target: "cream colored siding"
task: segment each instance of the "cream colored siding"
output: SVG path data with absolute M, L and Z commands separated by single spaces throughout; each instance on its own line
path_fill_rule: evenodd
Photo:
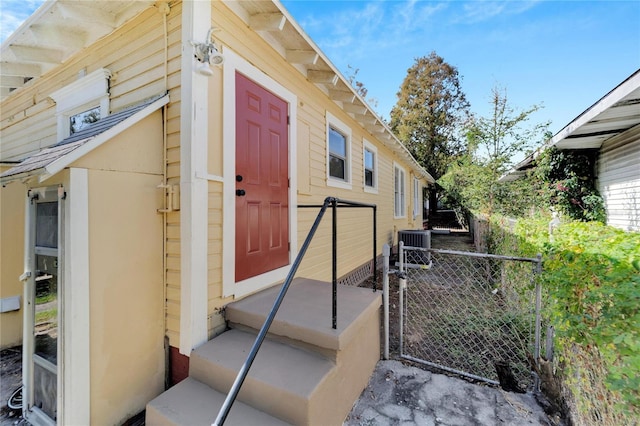
M 18 278 L 23 273 L 24 233 L 26 187 L 18 183 L 4 187 L 0 187 L 0 298 L 6 298 L 20 296 L 20 306 L 23 307 L 23 284 Z M 22 329 L 23 309 L 15 311 L 0 313 L 0 349 L 17 345 L 22 342 Z M 0 167 L 0 171 L 5 171 L 6 167 Z
M 231 49 L 297 96 L 297 133 L 291 136 L 290 143 L 296 143 L 298 155 L 297 204 L 321 204 L 325 197 L 330 196 L 378 205 L 378 254 L 384 243 L 393 243 L 396 230 L 422 225 L 421 216 L 414 223 L 407 219 L 393 220 L 393 161 L 400 163 L 409 174 L 411 168 L 379 142 L 333 102 L 317 86 L 313 85 L 268 44 L 220 2 L 214 2 L 213 25 L 221 30 L 214 34 L 224 49 Z M 343 275 L 372 259 L 372 211 L 368 209 L 338 209 L 338 275 Z M 221 221 L 222 185 L 216 182 L 209 182 L 209 304 L 209 335 L 215 334 L 217 310 L 230 301 L 222 298 L 222 271 L 218 252 L 221 248 Z M 350 170 L 351 190 L 327 186 L 327 151 L 326 118 L 327 111 L 351 129 Z M 326 214 L 297 275 L 327 280 L 331 278 L 331 215 L 330 211 Z M 378 149 L 378 194 L 364 192 L 363 139 L 366 139 Z M 209 131 L 209 175 L 221 175 L 217 165 L 223 155 L 221 133 L 214 125 Z M 215 69 L 210 80 L 209 99 L 216 99 L 217 103 L 210 104 L 210 121 L 217 123 L 222 121 L 221 74 Z M 318 209 L 298 209 L 298 246 L 301 245 L 318 213 Z M 407 186 L 407 210 L 412 208 L 409 187 Z M 232 144 L 225 149 L 234 149 Z M 234 265 L 223 265 L 230 268 Z
M 630 231 L 640 231 L 640 125 L 636 127 L 604 143 L 601 149 L 597 166 L 599 190 L 604 199 L 607 212 L 607 223 L 618 228 Z
M 63 67 L 38 79 L 3 101 L 1 114 L 2 140 L 0 156 L 3 160 L 20 159 L 41 148 L 57 142 L 55 104 L 48 95 L 76 80 L 80 72 L 89 73 L 100 68 L 111 70 L 110 89 L 110 111 L 117 110 L 168 90 L 172 102 L 166 107 L 167 141 L 167 171 L 169 184 L 179 184 L 180 108 L 180 58 L 182 53 L 181 36 L 181 3 L 172 4 L 167 20 L 167 83 L 169 87 L 165 88 L 165 42 L 163 17 L 156 8 L 149 8 L 127 24 L 67 61 Z M 167 214 L 166 236 L 167 240 L 166 277 L 167 286 L 166 327 L 172 345 L 178 346 L 180 291 L 180 269 L 179 212 Z M 162 123 L 158 122 L 158 130 L 162 132 Z M 156 185 L 161 183 L 162 179 L 158 177 Z M 158 148 L 163 145 L 160 138 Z

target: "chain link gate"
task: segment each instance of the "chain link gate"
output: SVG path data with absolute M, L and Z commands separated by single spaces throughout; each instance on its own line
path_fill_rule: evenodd
M 535 277 L 541 270 L 541 258 L 523 258 L 404 246 L 400 241 L 399 252 L 400 279 L 400 357 L 475 379 L 499 385 L 497 367 L 509 370 L 523 390 L 531 384 L 530 359 L 538 360 L 540 344 L 540 288 Z

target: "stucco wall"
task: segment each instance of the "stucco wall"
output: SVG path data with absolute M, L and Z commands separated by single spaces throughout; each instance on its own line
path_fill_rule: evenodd
M 26 187 L 20 183 L 14 183 L 4 187 L 0 187 L 0 298 L 7 298 L 20 295 L 20 310 L 0 313 L 0 349 L 21 344 L 22 340 L 23 302 L 24 304 L 23 285 L 18 278 L 23 273 L 25 204 L 26 196 Z M 2 171 L 7 169 L 0 167 Z
M 157 190 L 158 176 L 151 174 L 89 170 L 89 262 L 90 280 L 91 424 L 118 424 L 143 409 L 145 404 L 164 390 L 164 345 L 162 250 L 162 216 L 155 211 L 161 207 L 161 193 Z

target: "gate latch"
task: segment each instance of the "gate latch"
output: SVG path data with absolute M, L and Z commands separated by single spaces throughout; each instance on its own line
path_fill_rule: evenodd
M 31 271 L 26 271 L 28 272 L 25 272 L 21 275 L 19 277 L 19 281 L 24 282 L 26 282 L 31 276 L 32 275 Z

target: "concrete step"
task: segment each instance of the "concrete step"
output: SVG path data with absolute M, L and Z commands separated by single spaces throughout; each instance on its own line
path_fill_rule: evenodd
M 246 414 L 238 414 L 238 424 L 268 424 L 250 417 L 262 414 L 296 425 L 338 425 L 342 423 L 367 383 L 380 356 L 380 317 L 381 293 L 358 287 L 338 286 L 338 306 L 337 329 L 332 329 L 332 288 L 330 283 L 306 279 L 295 279 L 252 366 L 231 412 L 245 404 L 256 409 Z M 150 403 L 147 410 L 148 424 L 211 424 L 223 400 L 216 392 L 227 395 L 255 340 L 256 336 L 282 287 L 276 286 L 226 306 L 226 317 L 233 328 L 192 351 L 189 364 L 189 377 L 187 384 L 181 383 Z
M 321 356 L 281 343 L 266 339 L 259 351 L 239 394 L 239 400 L 269 414 L 294 424 L 332 424 L 332 417 L 323 412 L 326 400 L 334 393 L 339 394 L 339 390 L 331 389 L 331 385 L 335 382 L 337 371 L 334 363 Z M 189 373 L 191 377 L 225 394 L 229 391 L 255 340 L 256 335 L 238 330 L 230 330 L 194 350 L 191 355 Z M 319 423 L 313 419 L 324 421 Z
M 192 378 L 187 378 L 147 404 L 145 424 L 151 426 L 210 426 L 214 421 L 226 395 L 215 391 L 206 385 Z M 237 401 L 233 406 L 226 420 L 225 425 L 235 425 L 239 426 L 258 425 L 282 426 L 287 424 L 280 420 L 268 415 L 263 412 Z
M 377 313 L 381 304 L 381 292 L 374 292 L 370 289 L 341 285 L 337 285 L 337 329 L 332 329 L 332 288 L 331 283 L 302 278 L 295 278 L 284 299 L 269 331 L 269 336 L 306 349 L 316 350 L 324 356 L 337 361 L 337 354 L 349 345 L 363 326 L 363 321 L 368 321 Z M 258 331 L 262 325 L 281 289 L 281 284 L 228 305 L 224 311 L 230 327 Z

